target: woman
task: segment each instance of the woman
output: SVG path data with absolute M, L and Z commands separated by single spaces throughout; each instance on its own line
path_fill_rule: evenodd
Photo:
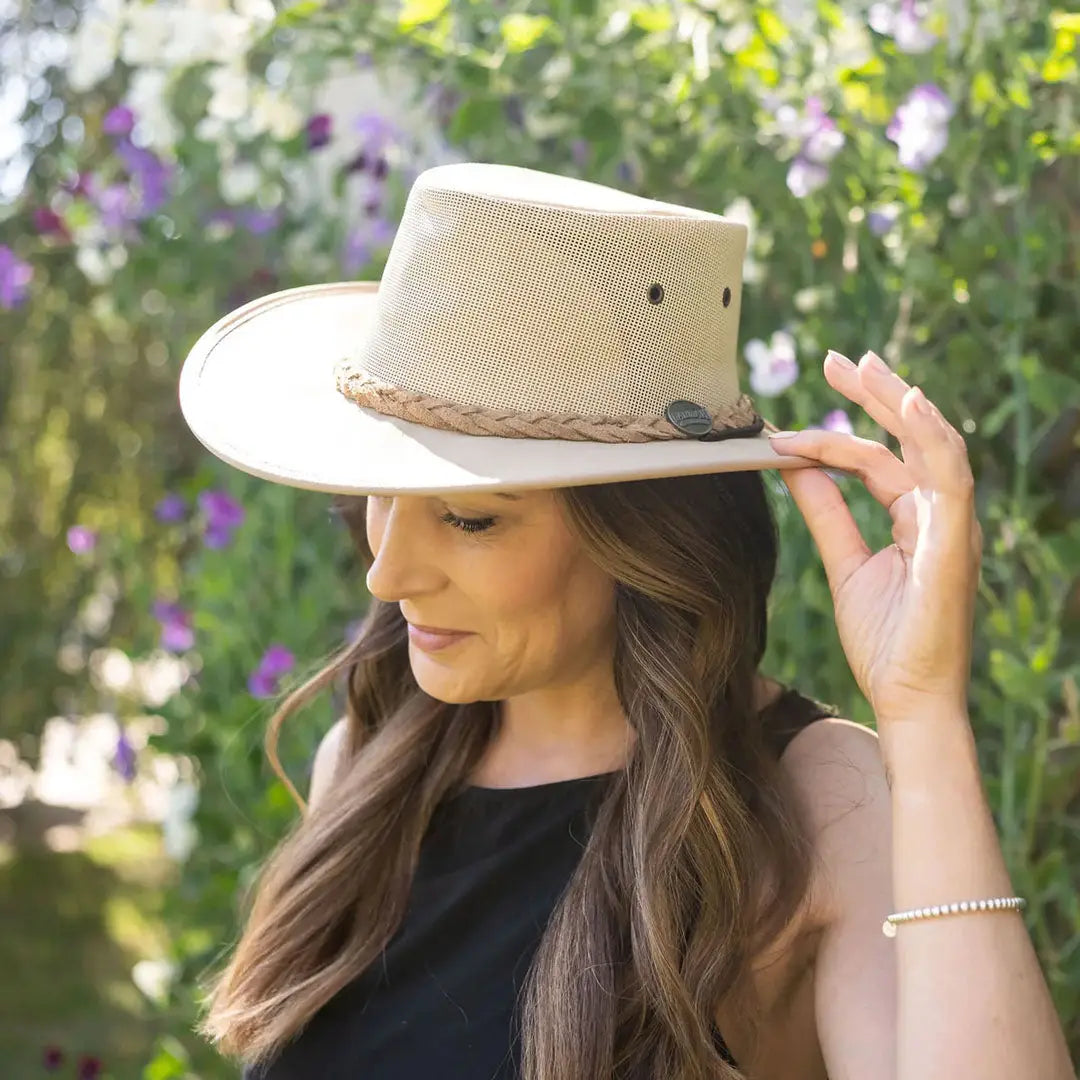
M 348 709 L 317 750 L 305 813 L 263 870 L 239 945 L 212 987 L 202 1031 L 261 1080 L 312 1077 L 586 1080 L 730 1077 L 877 1080 L 976 1075 L 986 1080 L 1072 1077 L 1062 1032 L 1014 897 L 982 790 L 966 707 L 973 600 L 982 546 L 964 441 L 926 399 L 868 353 L 858 366 L 831 352 L 824 368 L 828 383 L 902 441 L 903 462 L 875 442 L 819 429 L 775 442 L 739 385 L 735 358 L 745 229 L 715 215 L 527 170 L 469 163 L 428 170 L 414 184 L 381 284 L 335 284 L 274 294 L 222 319 L 196 345 L 181 375 L 181 406 L 197 437 L 228 462 L 273 481 L 331 491 L 362 552 L 372 604 L 359 639 L 283 704 L 271 726 L 344 674 Z M 760 475 L 779 467 L 824 559 L 844 653 L 877 718 L 877 734 L 759 673 L 777 545 Z M 817 465 L 858 475 L 892 516 L 894 544 L 875 555 L 866 548 L 833 480 Z

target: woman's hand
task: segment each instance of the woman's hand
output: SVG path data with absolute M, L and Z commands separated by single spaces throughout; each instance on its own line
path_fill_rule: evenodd
M 823 367 L 827 381 L 901 441 L 903 461 L 877 441 L 822 429 L 806 429 L 774 443 L 776 451 L 814 459 L 823 467 L 779 470 L 808 526 L 823 561 L 834 604 L 839 635 L 853 674 L 879 720 L 914 718 L 931 710 L 958 709 L 966 715 L 974 604 L 981 562 L 982 532 L 974 512 L 973 479 L 964 439 L 918 389 L 911 387 L 869 351 L 857 365 L 830 350 Z M 869 550 L 836 483 L 825 473 L 825 467 L 855 473 L 891 515 L 893 544 L 875 553 Z

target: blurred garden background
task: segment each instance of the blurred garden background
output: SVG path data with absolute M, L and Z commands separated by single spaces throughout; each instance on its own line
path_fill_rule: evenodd
M 498 161 L 558 171 L 735 216 L 750 225 L 740 360 L 743 386 L 780 427 L 829 426 L 892 442 L 863 415 L 849 414 L 820 372 L 827 347 L 856 357 L 871 346 L 934 400 L 969 442 L 985 545 L 970 703 L 986 782 L 1017 892 L 1075 1055 L 1080 1056 L 1080 146 L 1077 46 L 1080 12 L 1043 0 L 833 2 L 829 0 L 630 2 L 626 0 L 299 0 L 0 0 L 0 927 L 0 1076 L 159 1079 L 237 1075 L 189 1031 L 198 1008 L 195 980 L 235 940 L 240 891 L 299 812 L 264 760 L 263 731 L 276 699 L 353 633 L 366 604 L 362 576 L 325 495 L 273 486 L 226 468 L 191 438 L 176 405 L 182 358 L 204 328 L 248 297 L 308 282 L 379 276 L 410 182 L 423 167 L 455 159 Z M 872 725 L 836 638 L 824 575 L 805 526 L 777 477 L 766 474 L 784 540 L 764 670 Z M 280 757 L 303 792 L 315 746 L 342 706 L 330 697 L 285 727 Z M 889 543 L 888 520 L 856 481 L 840 480 L 871 542 Z

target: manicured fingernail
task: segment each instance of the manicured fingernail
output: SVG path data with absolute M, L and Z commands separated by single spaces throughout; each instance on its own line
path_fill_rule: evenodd
M 878 373 L 889 373 L 890 369 L 881 358 L 869 350 L 863 358 L 869 368 Z
M 930 405 L 921 388 L 916 388 L 916 392 L 913 396 L 916 410 L 926 417 L 932 415 L 932 410 Z
M 855 369 L 856 365 L 847 357 L 831 349 L 827 350 L 827 359 L 832 360 L 842 367 L 848 369 Z
M 782 430 L 781 431 L 771 432 L 769 434 L 770 439 L 788 438 L 799 434 L 799 431 Z

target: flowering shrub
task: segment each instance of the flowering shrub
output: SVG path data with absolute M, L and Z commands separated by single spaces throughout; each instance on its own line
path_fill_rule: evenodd
M 725 213 L 748 224 L 741 378 L 762 412 L 781 427 L 815 425 L 896 443 L 826 387 L 820 368 L 827 347 L 855 357 L 871 346 L 936 402 L 969 441 L 986 544 L 970 708 L 1011 873 L 1075 1048 L 1080 1052 L 1080 853 L 1068 816 L 1080 796 L 1077 620 L 1078 330 L 1077 15 L 1031 0 L 1020 13 L 992 5 L 934 7 L 916 2 L 681 5 L 583 0 L 555 7 L 417 0 L 344 5 L 93 0 L 83 6 L 32 5 L 18 26 L 26 60 L 21 148 L 0 177 L 0 325 L 6 394 L 2 565 L 10 586 L 11 662 L 0 680 L 0 726 L 35 729 L 51 707 L 77 713 L 105 702 L 123 719 L 152 707 L 169 721 L 152 745 L 189 761 L 166 826 L 166 847 L 185 868 L 174 906 L 176 979 L 167 998 L 185 1054 L 201 1054 L 184 1032 L 194 1009 L 193 978 L 235 934 L 233 895 L 294 816 L 287 793 L 264 768 L 260 729 L 274 700 L 354 630 L 364 600 L 344 535 L 327 518 L 325 497 L 250 480 L 209 459 L 187 434 L 174 403 L 179 363 L 197 333 L 250 296 L 314 280 L 378 275 L 411 177 L 444 154 L 550 169 Z M 831 607 L 814 548 L 776 477 L 767 474 L 785 538 L 766 668 L 871 722 L 831 630 Z M 386 76 L 383 86 L 417 86 L 417 106 L 446 138 L 425 146 L 377 94 L 342 114 L 323 93 L 342 72 Z M 340 702 L 328 702 L 282 733 L 281 757 L 299 781 Z M 87 657 L 104 648 L 167 667 L 166 689 L 151 694 L 143 666 L 103 665 L 123 678 L 87 680 Z M 871 543 L 888 543 L 887 521 L 856 479 L 836 475 Z M 140 757 L 122 732 L 114 766 L 125 780 L 137 775 Z M 174 1039 L 159 1061 L 181 1054 Z

